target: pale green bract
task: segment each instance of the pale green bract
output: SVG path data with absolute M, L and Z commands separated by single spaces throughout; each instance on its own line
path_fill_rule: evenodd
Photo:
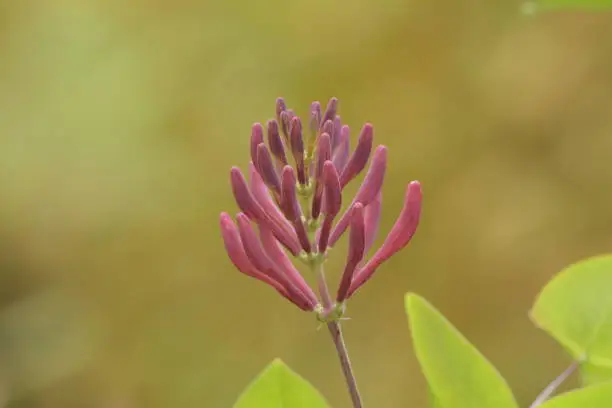
M 506 408 L 518 408 L 518 404 L 506 382 L 489 361 L 456 329 L 448 321 L 444 316 L 419 295 L 407 294 L 405 298 L 405 306 L 408 316 L 415 352 L 432 394 L 431 405 L 436 408 L 481 408 L 485 407 Z
M 330 407 L 323 397 L 313 386 L 283 363 L 280 359 L 275 359 L 257 376 L 241 395 L 233 408 L 328 408 Z
M 582 383 L 593 384 L 612 379 L 612 255 L 605 255 L 581 261 L 566 268 L 551 280 L 540 293 L 530 313 L 531 317 L 535 324 L 547 332 L 568 350 L 574 358 L 581 362 Z
M 603 408 L 612 407 L 612 383 L 609 382 L 591 386 L 562 394 L 547 401 L 537 408 Z

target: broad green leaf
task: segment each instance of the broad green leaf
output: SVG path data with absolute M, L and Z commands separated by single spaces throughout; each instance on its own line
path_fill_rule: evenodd
M 582 379 L 584 383 L 589 384 L 612 379 L 612 255 L 605 255 L 584 260 L 570 266 L 562 271 L 547 284 L 538 296 L 530 315 L 535 324 L 550 334 L 572 354 L 574 358 L 582 362 L 581 367 Z
M 524 3 L 522 7 L 524 12 L 530 14 L 540 12 L 561 10 L 565 9 L 584 10 L 590 10 L 594 11 L 601 10 L 612 9 L 612 0 L 532 0 Z
M 515 398 L 504 379 L 479 351 L 464 338 L 461 333 L 450 324 L 447 319 L 424 299 L 416 294 L 406 294 L 405 305 L 409 320 L 415 351 L 423 372 L 433 396 L 432 406 L 436 408 L 481 408 L 485 407 L 506 408 L 518 408 Z
M 429 402 L 428 406 L 431 408 L 443 408 L 439 401 L 439 400 L 430 388 L 428 393 L 429 397 Z
M 543 404 L 538 407 L 540 408 L 603 408 L 612 407 L 612 382 L 608 382 L 590 386 L 561 394 L 547 401 Z
M 612 367 L 607 367 L 594 365 L 587 362 L 582 364 L 580 370 L 581 374 L 582 382 L 586 384 L 596 384 L 598 383 L 612 380 Z
M 323 397 L 314 387 L 284 364 L 280 359 L 275 359 L 257 376 L 242 394 L 234 406 L 234 408 L 259 408 L 263 407 L 276 408 L 328 408 L 329 406 Z

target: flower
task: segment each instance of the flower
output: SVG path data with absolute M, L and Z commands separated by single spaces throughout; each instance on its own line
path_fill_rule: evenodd
M 306 130 L 302 127 L 302 120 L 286 104 L 282 97 L 276 100 L 276 118 L 268 121 L 265 127 L 257 122 L 252 126 L 250 144 L 249 182 L 238 167 L 231 167 L 230 178 L 233 194 L 240 211 L 233 220 L 228 213 L 220 213 L 221 233 L 228 256 L 239 271 L 269 285 L 284 297 L 304 311 L 322 310 L 319 300 L 292 261 L 299 260 L 313 267 L 323 264 L 335 243 L 349 230 L 349 245 L 346 263 L 336 295 L 337 310 L 344 310 L 344 303 L 371 277 L 381 264 L 408 244 L 416 231 L 420 218 L 422 195 L 420 183 L 414 180 L 408 184 L 403 207 L 397 220 L 381 246 L 367 262 L 363 260 L 377 236 L 382 206 L 382 190 L 387 164 L 387 148 L 381 144 L 373 150 L 374 128 L 367 122 L 361 129 L 355 150 L 350 152 L 350 128 L 342 123 L 338 111 L 338 100 L 332 97 L 323 112 L 319 102 L 312 102 Z M 341 216 L 342 192 L 366 167 L 372 155 L 369 167 L 358 191 Z M 293 164 L 288 163 L 287 150 L 293 157 Z

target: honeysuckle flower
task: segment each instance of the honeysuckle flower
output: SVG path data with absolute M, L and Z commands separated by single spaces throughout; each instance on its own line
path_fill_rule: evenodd
M 340 133 L 338 135 L 339 140 L 334 140 L 333 155 L 333 162 L 336 168 L 342 171 L 345 167 L 349 158 L 350 150 L 350 129 L 346 124 L 340 129 Z
M 248 183 L 239 167 L 232 167 L 230 177 L 233 194 L 240 211 L 235 222 L 226 212 L 220 215 L 221 234 L 230 260 L 240 272 L 266 283 L 299 308 L 306 311 L 317 311 L 318 316 L 337 318 L 344 312 L 345 302 L 371 277 L 381 264 L 407 245 L 416 231 L 420 217 L 422 194 L 419 181 L 409 183 L 401 213 L 382 245 L 367 262 L 363 260 L 375 241 L 379 227 L 382 208 L 382 187 L 386 170 L 388 153 L 386 146 L 373 147 L 374 129 L 368 122 L 362 127 L 354 152 L 350 152 L 350 127 L 343 124 L 338 113 L 338 99 L 331 98 L 323 111 L 320 102 L 313 102 L 310 106 L 307 130 L 303 129 L 301 120 L 286 104 L 282 97 L 276 100 L 276 118 L 268 120 L 265 128 L 257 122 L 251 127 L 249 175 Z M 336 295 L 336 305 L 321 306 L 315 293 L 293 263 L 298 260 L 314 269 L 325 262 L 333 247 L 348 229 L 349 241 L 348 252 L 344 269 Z M 372 159 L 360 187 L 341 216 L 342 190 L 367 167 L 371 155 Z M 287 149 L 293 158 L 292 163 L 288 161 Z
M 345 300 L 353 278 L 354 273 L 358 265 L 361 261 L 364 255 L 365 245 L 365 226 L 363 205 L 358 202 L 352 207 L 348 254 L 344 272 L 341 279 L 336 298 L 339 303 Z
M 341 188 L 343 188 L 363 170 L 366 165 L 371 152 L 373 141 L 373 128 L 371 124 L 365 124 L 361 132 L 358 141 L 357 146 L 355 150 L 348 160 L 342 171 L 340 179 Z
M 281 168 L 289 164 L 286 157 L 285 149 L 279 132 L 278 122 L 275 120 L 269 120 L 267 123 L 267 134 L 269 147 L 271 152 L 275 157 L 277 161 L 277 169 Z
M 397 220 L 385 240 L 383 244 L 366 265 L 357 272 L 352 281 L 348 295 L 349 297 L 370 278 L 381 264 L 407 245 L 415 233 L 419 223 L 422 200 L 422 190 L 419 182 L 413 181 L 408 186 L 405 196 L 404 205 Z
M 312 202 L 311 216 L 315 219 L 318 219 L 321 209 L 324 186 L 323 177 L 323 170 L 324 164 L 331 159 L 331 141 L 328 133 L 323 133 L 319 138 L 317 149 L 317 153 L 316 164 L 314 174 L 314 179 L 315 183 L 314 194 Z
M 345 212 L 338 222 L 330 237 L 330 241 L 329 245 L 333 246 L 347 228 L 350 221 L 350 214 L 354 205 L 358 202 L 365 206 L 372 202 L 382 187 L 386 170 L 387 158 L 387 151 L 386 147 L 381 145 L 377 147 L 372 159 L 370 167 L 350 207 Z

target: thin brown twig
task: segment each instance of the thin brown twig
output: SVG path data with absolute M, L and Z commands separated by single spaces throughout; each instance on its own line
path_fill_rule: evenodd
M 354 374 L 342 332 L 340 323 L 336 318 L 326 323 L 337 351 L 340 362 L 354 408 L 362 408 L 363 405 Z M 326 312 L 332 311 L 333 303 L 326 282 L 323 266 L 320 265 L 318 275 L 318 284 L 324 307 Z
M 551 397 L 560 385 L 580 366 L 580 362 L 576 360 L 572 362 L 572 364 L 557 377 L 541 392 L 530 406 L 530 408 L 535 408 L 539 406 Z

